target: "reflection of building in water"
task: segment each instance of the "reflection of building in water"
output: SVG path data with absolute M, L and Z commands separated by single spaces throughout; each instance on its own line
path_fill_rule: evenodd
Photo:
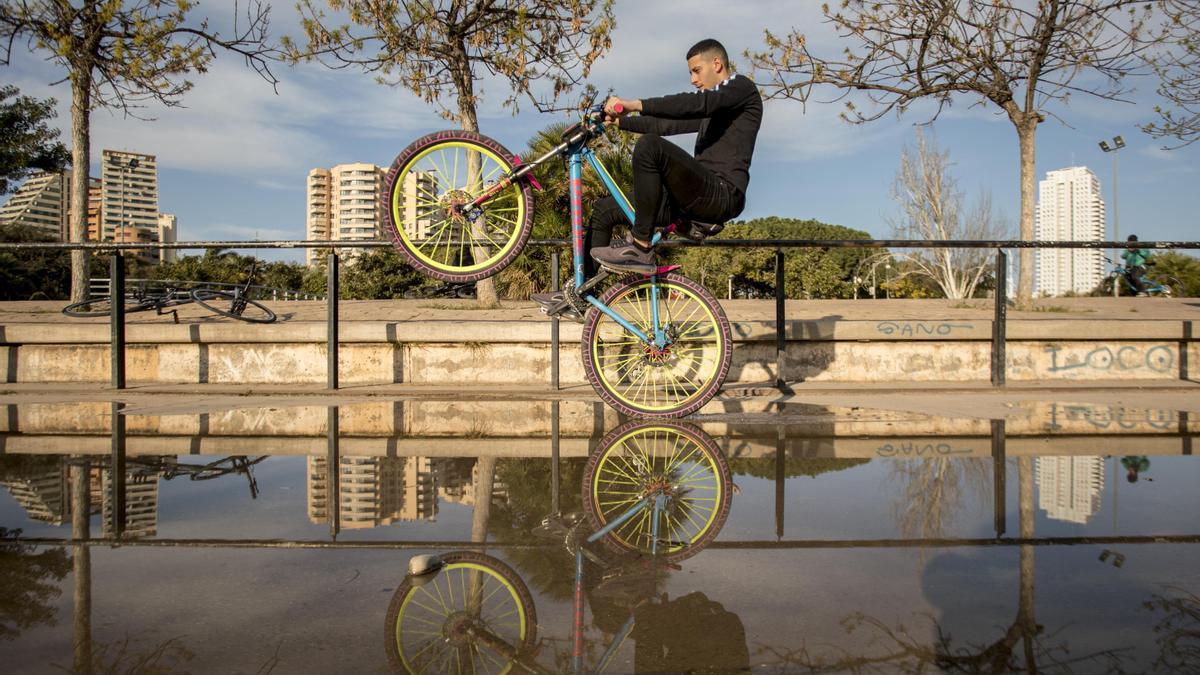
M 339 504 L 338 511 L 340 526 L 347 529 L 376 527 L 398 521 L 435 520 L 437 511 L 435 470 L 430 459 L 422 457 L 399 458 L 343 456 L 339 458 L 338 477 Z M 307 500 L 309 518 L 313 523 L 327 522 L 330 518 L 328 473 L 326 458 L 310 456 L 308 460 Z
M 126 470 L 125 491 L 125 517 L 123 531 L 123 537 L 133 537 L 154 536 L 157 532 L 157 514 L 159 499 L 159 482 L 164 472 L 141 467 Z M 113 472 L 102 468 L 98 487 L 93 481 L 93 500 L 99 494 L 103 516 L 101 523 L 102 536 L 110 536 L 113 511 L 111 477 Z M 159 461 L 163 463 L 174 463 L 176 458 L 169 456 L 156 458 L 146 457 L 140 459 L 147 462 Z
M 5 487 L 30 519 L 55 525 L 61 525 L 69 512 L 69 503 L 68 470 L 65 462 L 59 461 L 58 466 L 52 467 L 24 476 L 0 480 L 0 486 Z
M 0 480 L 0 485 L 6 487 L 32 520 L 61 526 L 71 514 L 69 479 L 69 464 L 59 459 L 57 465 L 22 477 Z M 127 473 L 125 491 L 126 513 L 124 532 L 129 537 L 156 535 L 159 480 L 163 472 L 132 467 Z M 103 513 L 101 526 L 103 537 L 111 534 L 112 503 L 110 471 L 102 467 L 91 467 L 88 478 L 89 514 Z M 148 461 L 175 462 L 175 457 L 143 458 Z
M 1045 511 L 1050 518 L 1083 524 L 1098 511 L 1101 491 L 1105 478 L 1104 460 L 1100 456 L 1058 457 L 1035 457 L 1035 473 L 1039 494 L 1039 507 Z
M 476 503 L 476 487 L 478 483 L 479 463 L 472 459 L 466 460 L 446 460 L 439 473 L 438 497 L 446 502 L 472 506 Z M 500 480 L 494 480 L 492 495 L 493 501 L 504 500 L 507 496 L 507 488 Z

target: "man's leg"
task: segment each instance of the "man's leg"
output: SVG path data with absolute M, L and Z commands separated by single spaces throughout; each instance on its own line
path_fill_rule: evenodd
M 606 197 L 596 201 L 593 206 L 592 212 L 586 229 L 584 247 L 585 267 L 585 277 L 594 276 L 597 270 L 597 266 L 590 256 L 591 249 L 608 247 L 611 243 L 614 228 L 619 225 L 629 226 L 630 224 L 625 214 L 613 197 Z
M 645 134 L 639 140 L 633 153 L 635 220 L 629 242 L 614 245 L 607 249 L 595 249 L 593 256 L 603 265 L 622 271 L 654 272 L 655 260 L 649 246 L 656 228 L 667 226 L 672 210 L 685 212 L 702 220 L 718 221 L 735 216 L 742 208 L 742 200 L 739 194 L 680 147 L 653 134 Z
M 1145 280 L 1146 268 L 1143 266 L 1137 266 L 1131 269 L 1131 283 L 1134 287 L 1135 292 L 1139 294 L 1145 294 L 1147 285 Z

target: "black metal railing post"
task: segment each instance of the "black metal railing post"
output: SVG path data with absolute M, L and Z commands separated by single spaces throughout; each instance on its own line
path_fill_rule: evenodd
M 122 254 L 119 249 L 114 251 L 110 260 L 110 287 L 109 291 L 110 305 L 111 349 L 111 380 L 113 389 L 124 389 L 126 385 L 125 332 L 125 273 Z
M 327 406 L 327 452 L 326 461 L 328 484 L 326 495 L 331 538 L 336 539 L 340 531 L 340 485 L 339 406 Z
M 551 316 L 551 361 L 550 365 L 551 373 L 551 388 L 556 391 L 560 389 L 560 324 L 558 316 Z M 561 291 L 559 267 L 559 253 L 556 248 L 551 254 L 551 286 L 553 291 Z
M 777 540 L 782 540 L 785 532 L 786 464 L 787 457 L 786 434 L 782 425 L 777 428 L 775 463 L 775 519 Z
M 791 389 L 787 384 L 784 375 L 784 370 L 786 358 L 786 337 L 785 282 L 784 265 L 785 261 L 783 249 L 779 248 L 775 253 L 775 292 L 776 356 L 776 369 L 777 375 L 775 387 L 785 393 L 793 393 Z
M 339 315 L 339 257 L 336 250 L 331 250 L 327 260 L 328 271 L 327 292 L 327 389 L 339 389 L 339 327 L 338 323 Z
M 560 427 L 560 404 L 559 400 L 552 400 L 551 405 L 551 482 L 552 514 L 557 515 L 561 512 L 560 493 L 560 484 L 561 480 L 560 473 L 561 432 Z
M 1006 431 L 1005 420 L 991 420 L 991 448 L 993 457 L 994 527 L 997 538 L 1002 537 L 1006 530 Z
M 991 360 L 991 381 L 994 386 L 998 387 L 1006 385 L 1006 324 L 1007 302 L 1007 255 L 1004 249 L 997 249 L 995 273 L 995 305 L 992 329 Z
M 126 519 L 126 432 L 125 418 L 122 413 L 123 403 L 111 402 L 111 434 L 109 484 L 110 517 L 109 526 L 113 537 L 119 539 L 124 535 Z

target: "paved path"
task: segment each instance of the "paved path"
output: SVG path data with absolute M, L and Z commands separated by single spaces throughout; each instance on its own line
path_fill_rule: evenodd
M 849 320 L 909 320 L 968 319 L 987 320 L 993 318 L 994 306 L 991 300 L 956 301 L 940 299 L 918 300 L 788 300 L 785 306 L 788 320 L 844 319 Z M 473 300 L 386 300 L 356 301 L 342 300 L 339 317 L 343 321 L 549 321 L 533 303 L 506 301 L 500 309 L 480 310 Z M 1036 301 L 1037 311 L 1009 311 L 1008 318 L 1027 320 L 1101 319 L 1139 321 L 1152 320 L 1200 320 L 1200 298 L 1122 298 L 1053 298 Z M 107 322 L 105 317 L 85 319 L 66 317 L 59 312 L 65 303 L 60 301 L 0 302 L 0 323 Z M 267 301 L 284 322 L 324 322 L 328 310 L 324 301 Z M 722 302 L 731 321 L 773 321 L 775 316 L 774 300 L 733 300 Z M 188 305 L 179 309 L 180 321 L 189 323 L 230 322 L 196 305 Z M 170 323 L 172 318 L 148 312 L 127 315 L 128 323 Z

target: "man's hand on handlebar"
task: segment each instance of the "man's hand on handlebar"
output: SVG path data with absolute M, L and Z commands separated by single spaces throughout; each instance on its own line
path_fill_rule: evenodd
M 606 118 L 604 122 L 609 123 L 614 121 L 619 117 L 630 112 L 641 112 L 641 100 L 627 100 L 614 96 L 610 96 L 605 102 L 603 107 Z

